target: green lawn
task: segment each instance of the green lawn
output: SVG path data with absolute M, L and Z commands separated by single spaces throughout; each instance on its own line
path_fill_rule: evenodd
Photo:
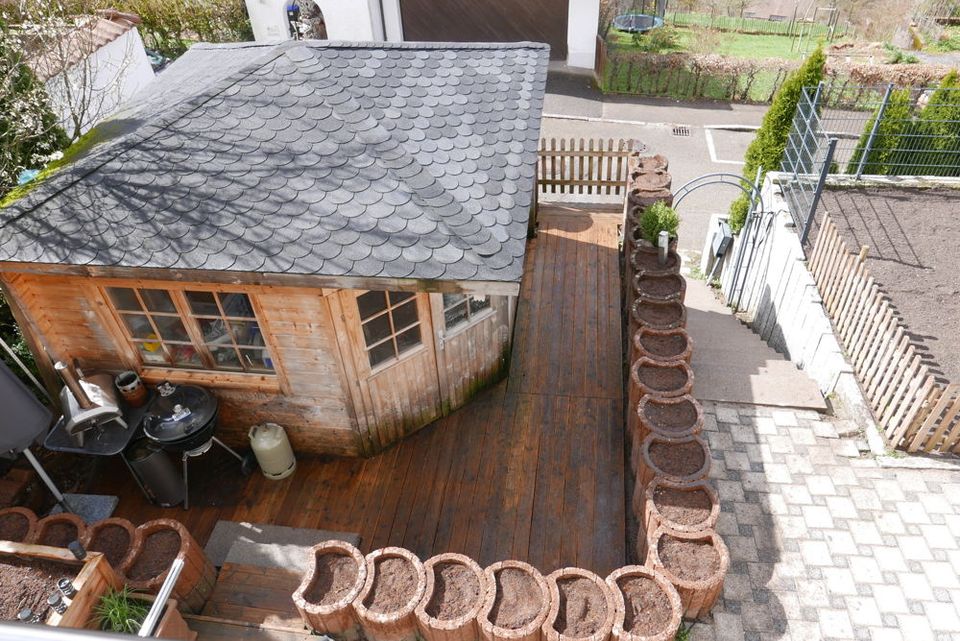
M 929 43 L 925 50 L 931 52 L 939 52 L 943 53 L 960 51 L 960 26 L 944 26 L 943 37 L 938 41 Z
M 728 56 L 749 59 L 767 59 L 771 58 L 794 59 L 804 59 L 808 52 L 792 50 L 795 38 L 789 36 L 746 34 L 731 32 L 711 32 L 711 37 L 717 38 L 717 48 L 711 48 L 709 52 Z M 702 31 L 684 27 L 673 27 L 678 36 L 678 45 L 671 51 L 696 51 L 698 41 L 701 37 Z M 632 34 L 621 32 L 613 29 L 609 32 L 608 39 L 611 44 L 627 47 L 633 47 Z

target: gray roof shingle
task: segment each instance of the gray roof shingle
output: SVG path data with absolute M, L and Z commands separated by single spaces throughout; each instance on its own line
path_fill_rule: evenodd
M 310 275 L 519 282 L 535 179 L 537 148 L 549 50 L 544 44 L 333 43 L 309 41 L 269 45 L 197 45 L 157 79 L 157 84 L 109 125 L 114 137 L 39 184 L 30 194 L 0 212 L 0 261 L 116 267 L 166 268 Z

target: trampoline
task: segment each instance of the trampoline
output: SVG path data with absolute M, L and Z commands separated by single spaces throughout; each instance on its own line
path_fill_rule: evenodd
M 631 33 L 643 33 L 658 28 L 663 27 L 664 23 L 663 18 L 659 16 L 641 13 L 628 13 L 615 17 L 612 24 L 614 28 L 620 31 Z

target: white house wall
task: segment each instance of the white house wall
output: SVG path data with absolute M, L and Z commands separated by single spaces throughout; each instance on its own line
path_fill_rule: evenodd
M 308 2 L 315 2 L 322 12 L 329 40 L 362 41 L 384 41 L 384 24 L 389 40 L 402 41 L 402 28 L 400 24 L 399 0 L 383 0 L 383 10 L 381 16 L 381 0 L 299 0 L 301 7 Z M 287 0 L 245 0 L 254 35 L 256 41 L 276 42 L 290 39 L 286 13 Z
M 591 69 L 594 67 L 597 37 L 599 24 L 599 0 L 569 0 L 568 8 L 567 59 L 567 66 Z
M 65 72 L 51 78 L 45 84 L 52 107 L 59 114 L 60 122 L 69 136 L 74 134 L 73 112 L 82 104 L 86 104 L 81 135 L 103 120 L 112 115 L 122 103 L 131 98 L 153 80 L 154 73 L 146 54 L 139 32 L 134 28 L 115 40 L 98 49 L 84 61 Z M 69 96 L 74 95 L 79 87 L 83 90 L 83 103 Z

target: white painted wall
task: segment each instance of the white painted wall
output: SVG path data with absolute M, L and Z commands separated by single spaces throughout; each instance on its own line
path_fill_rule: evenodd
M 74 121 L 70 115 L 83 108 L 84 113 L 81 135 L 114 113 L 120 105 L 131 98 L 153 80 L 154 73 L 145 52 L 144 45 L 138 30 L 134 28 L 115 40 L 97 50 L 90 56 L 65 72 L 48 79 L 45 84 L 53 109 L 58 112 L 61 124 L 69 136 L 74 134 Z
M 332 40 L 363 41 L 381 41 L 385 39 L 384 26 L 386 22 L 386 39 L 393 41 L 402 41 L 399 0 L 382 0 L 383 8 L 381 17 L 381 0 L 300 0 L 300 3 L 314 1 L 322 11 L 326 25 L 328 38 Z M 287 0 L 245 0 L 256 41 L 276 42 L 290 39 L 286 13 Z
M 596 40 L 599 24 L 599 0 L 569 0 L 568 9 L 568 26 L 567 43 L 568 49 L 567 66 L 591 69 L 594 67 L 596 45 Z

